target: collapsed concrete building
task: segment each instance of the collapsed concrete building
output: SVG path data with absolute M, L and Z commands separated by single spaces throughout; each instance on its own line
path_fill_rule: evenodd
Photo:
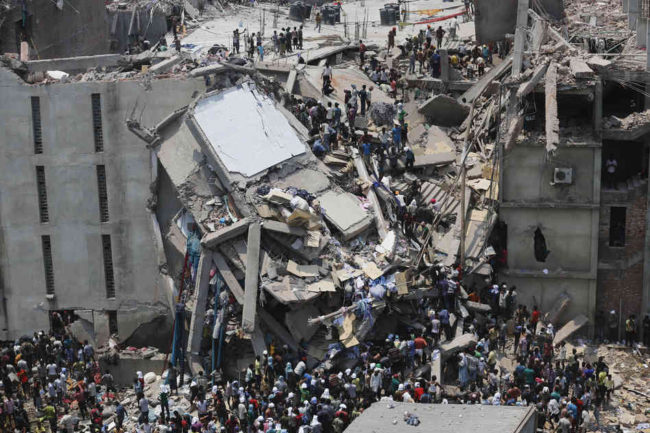
M 206 360 L 205 317 L 211 315 L 207 287 L 217 284 L 211 271 L 215 269 L 236 300 L 237 327 L 243 329 L 246 355 L 259 354 L 270 334 L 292 348 L 311 339 L 310 356 L 314 362 L 323 358 L 332 325 L 306 327 L 309 318 L 335 313 L 337 305 L 327 303 L 328 292 L 339 291 L 361 274 L 377 280 L 386 275 L 402 300 L 426 297 L 427 281 L 407 282 L 406 269 L 415 248 L 391 235 L 393 190 L 403 190 L 414 177 L 397 178 L 390 189 L 376 186 L 358 155 L 335 152 L 319 161 L 309 150 L 310 134 L 285 106 L 292 94 L 318 99 L 319 63 L 343 63 L 358 47 L 349 43 L 320 47 L 306 55 L 306 65 L 239 65 L 232 63 L 192 64 L 184 55 L 146 52 L 137 56 L 118 55 L 19 62 L 10 58 L 0 71 L 4 88 L 2 107 L 6 144 L 2 146 L 2 181 L 17 185 L 0 196 L 4 339 L 48 327 L 52 312 L 72 311 L 83 332 L 100 345 L 114 332 L 127 339 L 142 324 L 169 331 L 180 287 L 176 277 L 185 272 L 188 237 L 201 238 L 195 285 L 188 297 L 187 350 L 194 369 Z M 433 94 L 413 103 L 429 128 L 412 131 L 425 142 L 416 159 L 415 175 L 426 179 L 423 196 L 443 201 L 451 222 L 447 230 L 432 233 L 427 246 L 415 254 L 417 260 L 439 261 L 449 268 L 461 261 L 468 273 L 466 290 L 478 288 L 492 272 L 496 255 L 504 258 L 499 279 L 519 287 L 519 302 L 556 312 L 552 321 L 559 326 L 583 314 L 592 333 L 597 310 L 615 310 L 622 315 L 647 312 L 650 265 L 647 218 L 648 119 L 636 83 L 645 83 L 647 73 L 572 46 L 547 21 L 524 6 L 519 13 L 514 53 L 475 83 L 443 70 L 443 80 L 424 78 L 413 81 L 424 89 L 452 90 L 453 96 Z M 339 321 L 339 337 L 350 344 L 366 332 L 358 323 Z M 603 187 L 603 166 L 612 153 L 619 163 L 617 183 Z M 341 89 L 367 79 L 355 70 L 340 69 L 335 85 Z M 355 171 L 364 185 L 361 194 L 348 195 L 344 178 Z M 300 190 L 318 201 L 318 209 L 293 200 Z M 35 75 L 57 69 L 78 77 L 45 78 Z M 377 241 L 382 257 L 368 255 L 367 238 Z M 363 239 L 337 257 L 337 243 L 354 243 L 356 238 Z M 381 59 L 398 65 L 403 62 L 398 51 Z M 456 337 L 463 337 L 463 317 L 458 317 Z

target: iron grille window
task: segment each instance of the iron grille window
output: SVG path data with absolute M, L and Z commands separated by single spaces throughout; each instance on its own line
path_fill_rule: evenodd
M 98 188 L 99 202 L 100 222 L 108 222 L 109 219 L 108 197 L 107 192 L 106 171 L 104 165 L 97 165 L 97 178 Z
M 48 204 L 46 184 L 44 166 L 36 166 L 36 170 L 38 201 L 39 205 L 40 221 L 41 223 L 45 223 L 49 222 L 49 217 Z
M 41 236 L 44 267 L 46 288 L 46 293 L 49 295 L 53 295 L 55 290 L 54 283 L 54 273 L 53 266 L 52 253 L 51 240 L 49 234 Z
M 97 93 L 91 94 L 92 105 L 93 127 L 95 146 L 95 152 L 104 152 L 103 134 L 102 125 L 101 102 L 101 95 Z
M 115 298 L 115 293 L 114 274 L 112 254 L 111 238 L 110 235 L 102 235 L 102 242 L 104 265 L 105 274 L 106 290 L 106 294 L 107 298 Z
M 42 132 L 41 125 L 40 97 L 31 97 L 32 121 L 33 127 L 34 149 L 34 154 L 43 154 Z

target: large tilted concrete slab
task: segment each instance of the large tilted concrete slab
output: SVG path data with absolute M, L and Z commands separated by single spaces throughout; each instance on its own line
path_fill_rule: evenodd
M 555 335 L 553 342 L 553 345 L 556 346 L 581 328 L 589 322 L 588 318 L 586 316 L 581 314 L 573 319 L 562 327 Z
M 246 233 L 251 222 L 250 218 L 245 218 L 235 223 L 230 226 L 223 228 L 211 233 L 204 235 L 201 241 L 202 246 L 206 248 L 213 248 L 226 241 Z
M 250 225 L 248 232 L 247 253 L 246 267 L 244 304 L 242 318 L 242 326 L 245 332 L 252 333 L 255 329 L 255 323 L 257 307 L 257 299 L 259 280 L 260 250 L 261 234 L 261 227 L 260 223 L 254 223 Z
M 258 310 L 258 315 L 266 327 L 274 334 L 285 344 L 294 351 L 298 351 L 298 345 L 295 340 L 283 325 L 281 325 L 273 316 L 263 309 Z
M 213 263 L 212 254 L 208 251 L 203 251 L 201 255 L 197 271 L 195 288 L 196 298 L 191 318 L 190 329 L 188 339 L 188 352 L 190 355 L 190 363 L 193 371 L 202 370 L 200 359 L 200 351 L 206 308 L 206 303 L 209 290 L 210 272 Z
M 325 218 L 340 232 L 345 240 L 348 240 L 368 229 L 372 223 L 372 219 L 360 206 L 360 202 L 354 195 L 347 193 L 337 193 L 333 191 L 329 191 L 318 198 L 325 214 Z
M 478 95 L 480 95 L 487 86 L 493 81 L 511 69 L 513 57 L 511 53 L 503 62 L 489 70 L 478 82 L 459 97 L 457 101 L 468 104 L 471 104 Z
M 387 224 L 383 214 L 379 200 L 373 186 L 368 189 L 367 197 L 372 205 L 374 212 L 375 220 L 379 236 L 383 240 L 387 234 Z M 372 182 L 369 176 L 364 162 L 360 155 L 357 152 L 354 157 L 354 163 L 360 179 L 366 182 Z
M 418 107 L 418 111 L 425 116 L 430 123 L 441 126 L 459 126 L 467 117 L 470 111 L 470 107 L 447 95 L 441 94 L 433 96 L 423 103 Z
M 477 337 L 474 334 L 468 333 L 455 338 L 451 342 L 446 342 L 439 347 L 444 358 L 466 349 L 477 343 L 478 341 Z

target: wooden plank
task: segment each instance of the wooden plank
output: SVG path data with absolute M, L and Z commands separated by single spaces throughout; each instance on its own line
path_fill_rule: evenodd
M 250 225 L 248 232 L 246 267 L 245 284 L 244 303 L 242 315 L 242 327 L 246 333 L 251 333 L 255 330 L 259 277 L 260 250 L 261 236 L 261 227 L 260 223 L 255 223 Z
M 220 252 L 213 251 L 213 259 L 216 264 L 218 269 L 226 284 L 237 301 L 240 305 L 244 303 L 244 290 L 236 279 L 225 258 Z
M 559 143 L 559 124 L 557 102 L 557 65 L 554 61 L 549 67 L 546 74 L 545 91 L 545 105 L 546 123 L 545 127 L 546 137 L 546 151 L 550 154 L 554 153 Z

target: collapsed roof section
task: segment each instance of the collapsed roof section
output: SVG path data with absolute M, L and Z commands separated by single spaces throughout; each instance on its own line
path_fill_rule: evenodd
M 245 177 L 249 178 L 295 156 L 305 154 L 305 147 L 287 120 L 280 111 L 276 109 L 272 100 L 247 83 L 242 85 L 202 99 L 197 103 L 192 116 L 199 126 L 213 149 L 229 173 L 238 173 Z

